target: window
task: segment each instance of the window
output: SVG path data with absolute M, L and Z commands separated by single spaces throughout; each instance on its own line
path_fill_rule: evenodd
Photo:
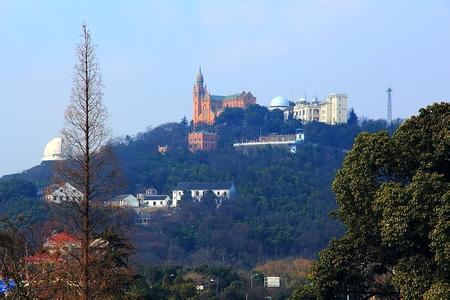
M 199 191 L 196 191 L 195 194 L 198 198 L 199 195 Z
M 224 198 L 225 197 L 227 196 L 227 192 L 225 191 L 223 194 Z
M 220 192 L 218 190 L 217 193 L 218 197 L 220 194 Z
M 160 201 L 160 205 L 163 205 L 163 201 Z

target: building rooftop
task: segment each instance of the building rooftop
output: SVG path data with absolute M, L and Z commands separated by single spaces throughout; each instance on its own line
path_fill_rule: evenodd
M 164 200 L 168 197 L 170 196 L 166 195 L 148 195 L 144 194 L 143 196 L 143 200 Z
M 181 182 L 176 186 L 175 190 L 218 190 L 231 189 L 234 184 L 234 182 Z
M 216 135 L 218 134 L 214 132 L 210 132 L 205 130 L 202 130 L 198 131 L 193 131 L 188 133 L 191 134 L 199 134 L 199 133 L 211 135 Z
M 236 93 L 238 94 L 234 94 L 226 96 L 214 95 L 210 95 L 211 99 L 211 100 L 216 101 L 221 101 L 235 99 L 239 98 L 242 94 L 243 93 Z
M 289 100 L 281 96 L 277 96 L 272 99 L 270 103 L 270 107 L 275 107 L 273 108 L 280 107 L 289 107 L 290 105 Z
M 64 232 L 62 232 L 54 235 L 48 238 L 47 242 L 50 243 L 59 243 L 57 244 L 66 243 L 76 243 L 80 241 L 74 236 L 68 233 Z

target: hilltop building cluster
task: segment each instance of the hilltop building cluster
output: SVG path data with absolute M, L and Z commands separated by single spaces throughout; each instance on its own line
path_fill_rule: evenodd
M 284 112 L 285 119 L 298 119 L 305 123 L 316 121 L 332 125 L 347 123 L 348 113 L 347 105 L 348 101 L 348 98 L 346 94 L 331 93 L 327 98 L 320 102 L 317 97 L 312 101 L 307 101 L 306 98 L 302 98 L 298 101 L 294 103 L 281 96 L 278 96 L 272 99 L 270 103 L 269 110 L 279 109 Z
M 307 101 L 305 96 L 295 103 L 281 96 L 274 97 L 267 108 L 271 111 L 277 109 L 283 111 L 285 120 L 294 119 L 300 120 L 305 123 L 314 121 L 321 122 L 332 125 L 347 123 L 348 113 L 348 98 L 346 94 L 340 93 L 332 93 L 320 102 L 316 96 L 313 101 Z M 193 90 L 193 123 L 195 128 L 202 127 L 199 125 L 212 125 L 217 117 L 228 107 L 233 108 L 245 108 L 256 103 L 256 99 L 251 92 L 244 92 L 228 96 L 211 95 L 204 83 L 204 76 L 199 68 Z M 188 134 L 188 148 L 190 152 L 203 151 L 208 151 L 216 149 L 219 137 L 216 133 L 196 129 Z M 266 141 L 267 137 L 260 137 L 260 140 L 234 144 L 234 148 L 240 148 L 248 146 L 274 144 L 279 144 L 279 141 L 269 143 Z M 304 140 L 303 131 L 301 134 L 302 138 L 297 138 L 295 134 L 289 138 L 289 142 L 282 141 L 289 146 L 291 152 L 295 152 L 299 143 Z
M 225 96 L 221 95 L 214 95 L 209 92 L 204 80 L 201 68 L 199 68 L 193 89 L 193 123 L 195 129 L 188 134 L 188 148 L 190 152 L 203 151 L 211 151 L 217 148 L 219 137 L 216 133 L 198 129 L 203 125 L 212 125 L 220 114 L 227 108 L 245 108 L 256 103 L 256 97 L 250 92 L 244 91 L 240 93 Z M 321 102 L 316 97 L 311 102 L 302 97 L 298 102 L 293 102 L 281 96 L 277 96 L 272 99 L 268 108 L 270 110 L 278 109 L 282 111 L 286 120 L 291 119 L 298 119 L 305 123 L 314 121 L 321 122 L 332 125 L 347 123 L 348 111 L 348 98 L 346 94 L 340 93 L 332 93 Z M 51 140 L 45 147 L 42 161 L 55 161 L 64 159 L 63 146 L 63 140 L 58 137 Z M 167 145 L 164 146 L 158 145 L 158 153 L 165 154 L 170 149 Z

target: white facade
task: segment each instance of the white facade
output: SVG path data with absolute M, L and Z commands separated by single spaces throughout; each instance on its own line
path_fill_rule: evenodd
M 159 208 L 168 207 L 171 199 L 168 195 L 156 195 L 138 194 L 137 197 L 139 201 L 140 206 L 145 207 L 152 207 Z
M 141 194 L 137 194 L 136 198 L 138 199 L 140 208 L 141 207 L 146 207 L 161 208 L 168 207 L 170 204 L 171 198 L 167 195 L 159 195 L 157 190 L 154 188 L 147 188 L 144 194 L 140 193 Z
M 47 201 L 56 203 L 67 202 L 81 202 L 82 198 L 83 198 L 83 194 L 69 183 L 65 183 L 60 185 L 56 184 L 49 186 L 44 189 L 44 197 Z
M 347 123 L 347 106 L 348 98 L 346 94 L 331 93 L 324 101 L 320 102 L 316 100 L 311 102 L 302 99 L 296 103 L 294 107 L 284 114 L 286 118 L 290 115 L 295 119 L 301 120 L 304 122 L 309 122 L 316 121 L 326 123 L 331 125 Z
M 320 121 L 320 102 L 317 101 L 309 102 L 302 98 L 300 101 L 295 104 L 291 111 L 292 117 L 295 119 L 299 119 L 305 122 Z
M 179 204 L 178 203 L 182 199 L 185 190 L 190 192 L 192 198 L 200 202 L 202 198 L 207 192 L 212 191 L 216 197 L 225 199 L 229 199 L 233 197 L 237 192 L 236 188 L 233 183 L 220 187 L 219 184 L 211 183 L 211 187 L 210 185 L 209 188 L 207 183 L 201 183 L 196 186 L 196 184 L 192 182 L 192 187 L 188 188 L 180 188 L 180 184 L 173 190 L 172 197 L 172 206 L 175 207 Z

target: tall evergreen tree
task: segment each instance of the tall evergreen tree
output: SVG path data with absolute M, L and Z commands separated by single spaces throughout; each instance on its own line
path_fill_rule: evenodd
M 353 108 L 351 108 L 349 112 L 348 121 L 346 122 L 350 125 L 357 125 L 358 123 L 358 118 Z

